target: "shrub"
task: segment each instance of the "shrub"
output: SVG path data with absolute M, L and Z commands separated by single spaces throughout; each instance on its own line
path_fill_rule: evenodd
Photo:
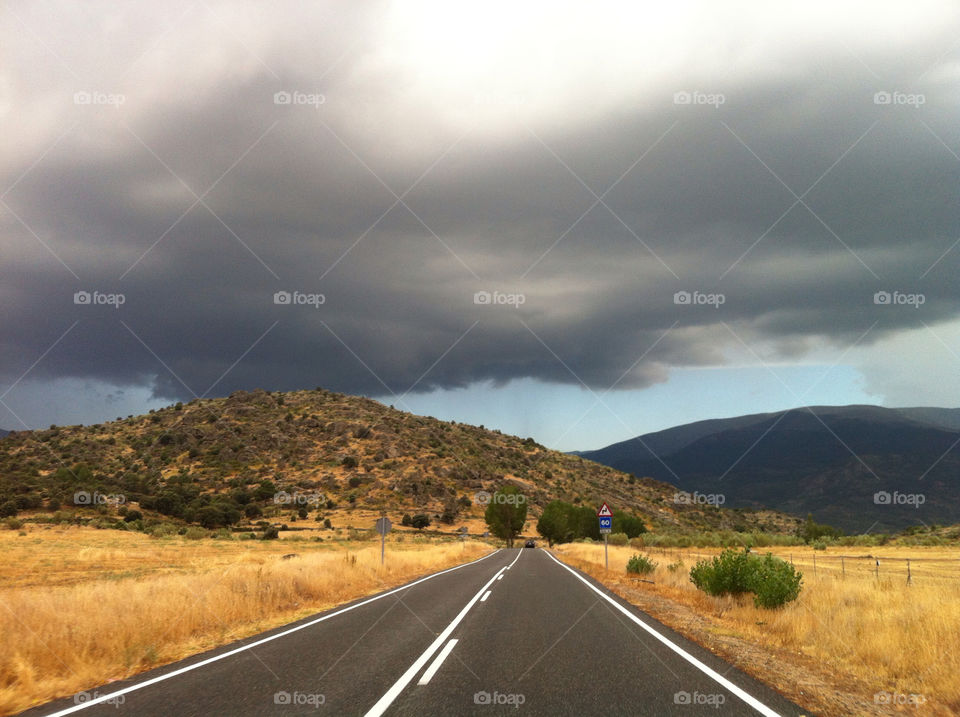
M 347 456 L 343 458 L 342 463 L 343 466 L 350 469 L 358 467 L 359 462 L 358 458 L 354 456 Z
M 801 589 L 802 575 L 796 571 L 792 565 L 767 553 L 763 558 L 753 557 L 752 590 L 755 594 L 754 603 L 756 607 L 771 608 L 779 607 L 797 598 Z
M 728 594 L 739 595 L 749 591 L 750 554 L 746 551 L 741 552 L 726 550 L 711 560 L 702 560 L 697 562 L 691 570 L 690 575 L 691 580 L 697 588 L 713 596 L 720 596 Z
M 184 533 L 184 538 L 191 540 L 197 540 L 205 538 L 208 536 L 208 531 L 202 527 L 192 526 Z
M 421 530 L 429 526 L 431 521 L 427 515 L 423 514 L 417 514 L 412 517 L 411 522 L 412 527 Z
M 740 552 L 725 550 L 721 555 L 710 560 L 701 560 L 690 570 L 690 578 L 697 588 L 712 596 L 737 595 L 749 592 L 754 593 L 754 603 L 755 607 L 776 608 L 797 598 L 801 589 L 802 575 L 790 564 L 769 554 L 761 558 L 746 551 Z
M 279 538 L 279 532 L 277 528 L 271 526 L 266 529 L 261 537 L 261 540 L 271 540 Z
M 608 536 L 608 541 L 610 545 L 619 546 L 623 546 L 627 545 L 629 539 L 626 533 L 613 533 Z
M 812 543 L 813 550 L 825 551 L 827 549 L 827 545 L 826 541 L 822 540 L 817 540 Z
M 626 570 L 628 573 L 639 574 L 648 574 L 653 572 L 658 564 L 652 561 L 646 556 L 635 554 L 627 561 Z
M 19 530 L 23 525 L 22 521 L 14 517 L 10 517 L 5 520 L 6 527 L 12 530 Z

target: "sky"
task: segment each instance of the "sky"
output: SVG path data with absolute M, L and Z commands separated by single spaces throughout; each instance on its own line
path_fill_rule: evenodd
M 372 397 L 398 408 L 518 434 L 563 450 L 590 449 L 685 422 L 814 404 L 960 405 L 960 221 L 960 7 L 953 1 L 877 2 L 474 3 L 13 2 L 0 10 L 0 427 L 15 429 L 100 422 L 199 396 L 223 396 L 237 390 L 323 388 Z

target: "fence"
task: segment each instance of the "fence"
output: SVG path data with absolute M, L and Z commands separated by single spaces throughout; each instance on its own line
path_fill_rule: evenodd
M 752 549 L 755 554 L 764 555 L 768 552 L 791 563 L 804 573 L 806 577 L 843 579 L 858 578 L 901 580 L 909 584 L 960 580 L 960 554 L 957 558 L 941 557 L 909 557 L 874 555 L 845 555 L 829 554 L 819 551 L 788 548 L 769 547 Z M 668 556 L 690 563 L 702 559 L 715 557 L 720 551 L 705 553 L 683 548 L 664 548 L 653 547 L 645 549 L 650 553 Z

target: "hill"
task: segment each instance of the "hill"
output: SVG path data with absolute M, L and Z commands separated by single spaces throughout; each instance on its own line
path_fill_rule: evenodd
M 768 511 L 732 511 L 706 506 L 676 504 L 674 486 L 651 479 L 637 478 L 581 458 L 546 449 L 530 438 L 522 439 L 487 429 L 408 414 L 371 400 L 319 390 L 284 393 L 238 391 L 227 398 L 197 400 L 110 423 L 13 432 L 0 443 L 0 512 L 78 509 L 77 500 L 110 511 L 121 497 L 126 506 L 150 517 L 169 517 L 210 527 L 328 519 L 334 512 L 351 511 L 385 512 L 398 521 L 403 513 L 422 513 L 447 526 L 481 518 L 483 495 L 509 483 L 516 486 L 528 501 L 532 518 L 552 499 L 595 506 L 605 500 L 614 508 L 639 515 L 649 527 L 693 530 L 740 529 L 794 530 L 797 519 Z
M 893 409 L 874 406 L 818 406 L 778 412 L 698 422 L 653 433 L 579 455 L 611 467 L 672 482 L 687 491 L 724 495 L 726 507 L 765 507 L 803 515 L 811 512 L 817 520 L 851 531 L 893 532 L 913 525 L 960 522 L 957 498 L 960 493 L 960 447 L 960 410 L 932 408 Z

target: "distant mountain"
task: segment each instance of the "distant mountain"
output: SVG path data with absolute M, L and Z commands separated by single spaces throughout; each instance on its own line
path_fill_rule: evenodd
M 0 438 L 2 438 L 9 434 L 11 432 L 10 431 L 2 429 L 0 429 Z
M 746 529 L 795 530 L 798 519 L 770 511 L 735 511 L 675 503 L 676 487 L 649 479 L 638 480 L 603 465 L 547 449 L 536 442 L 473 426 L 412 415 L 371 400 L 319 390 L 284 393 L 238 391 L 227 398 L 197 400 L 109 423 L 17 432 L 0 442 L 0 508 L 9 501 L 27 510 L 73 509 L 75 492 L 123 495 L 150 519 L 161 515 L 189 522 L 217 522 L 208 507 L 252 525 L 261 519 L 294 523 L 300 506 L 308 507 L 313 521 L 338 513 L 384 511 L 397 520 L 405 513 L 424 513 L 447 525 L 483 516 L 482 496 L 508 484 L 518 487 L 530 505 L 531 526 L 545 505 L 555 499 L 590 506 L 606 501 L 614 508 L 642 516 L 649 527 L 689 530 Z M 285 502 L 276 502 L 274 488 Z
M 726 507 L 763 507 L 804 515 L 810 512 L 818 520 L 852 531 L 887 532 L 922 523 L 960 523 L 960 409 L 915 407 L 898 409 L 858 405 L 854 406 L 815 406 L 778 412 L 696 422 L 645 435 L 593 451 L 577 452 L 581 456 L 638 476 L 648 476 L 673 483 L 685 491 L 722 495 Z

